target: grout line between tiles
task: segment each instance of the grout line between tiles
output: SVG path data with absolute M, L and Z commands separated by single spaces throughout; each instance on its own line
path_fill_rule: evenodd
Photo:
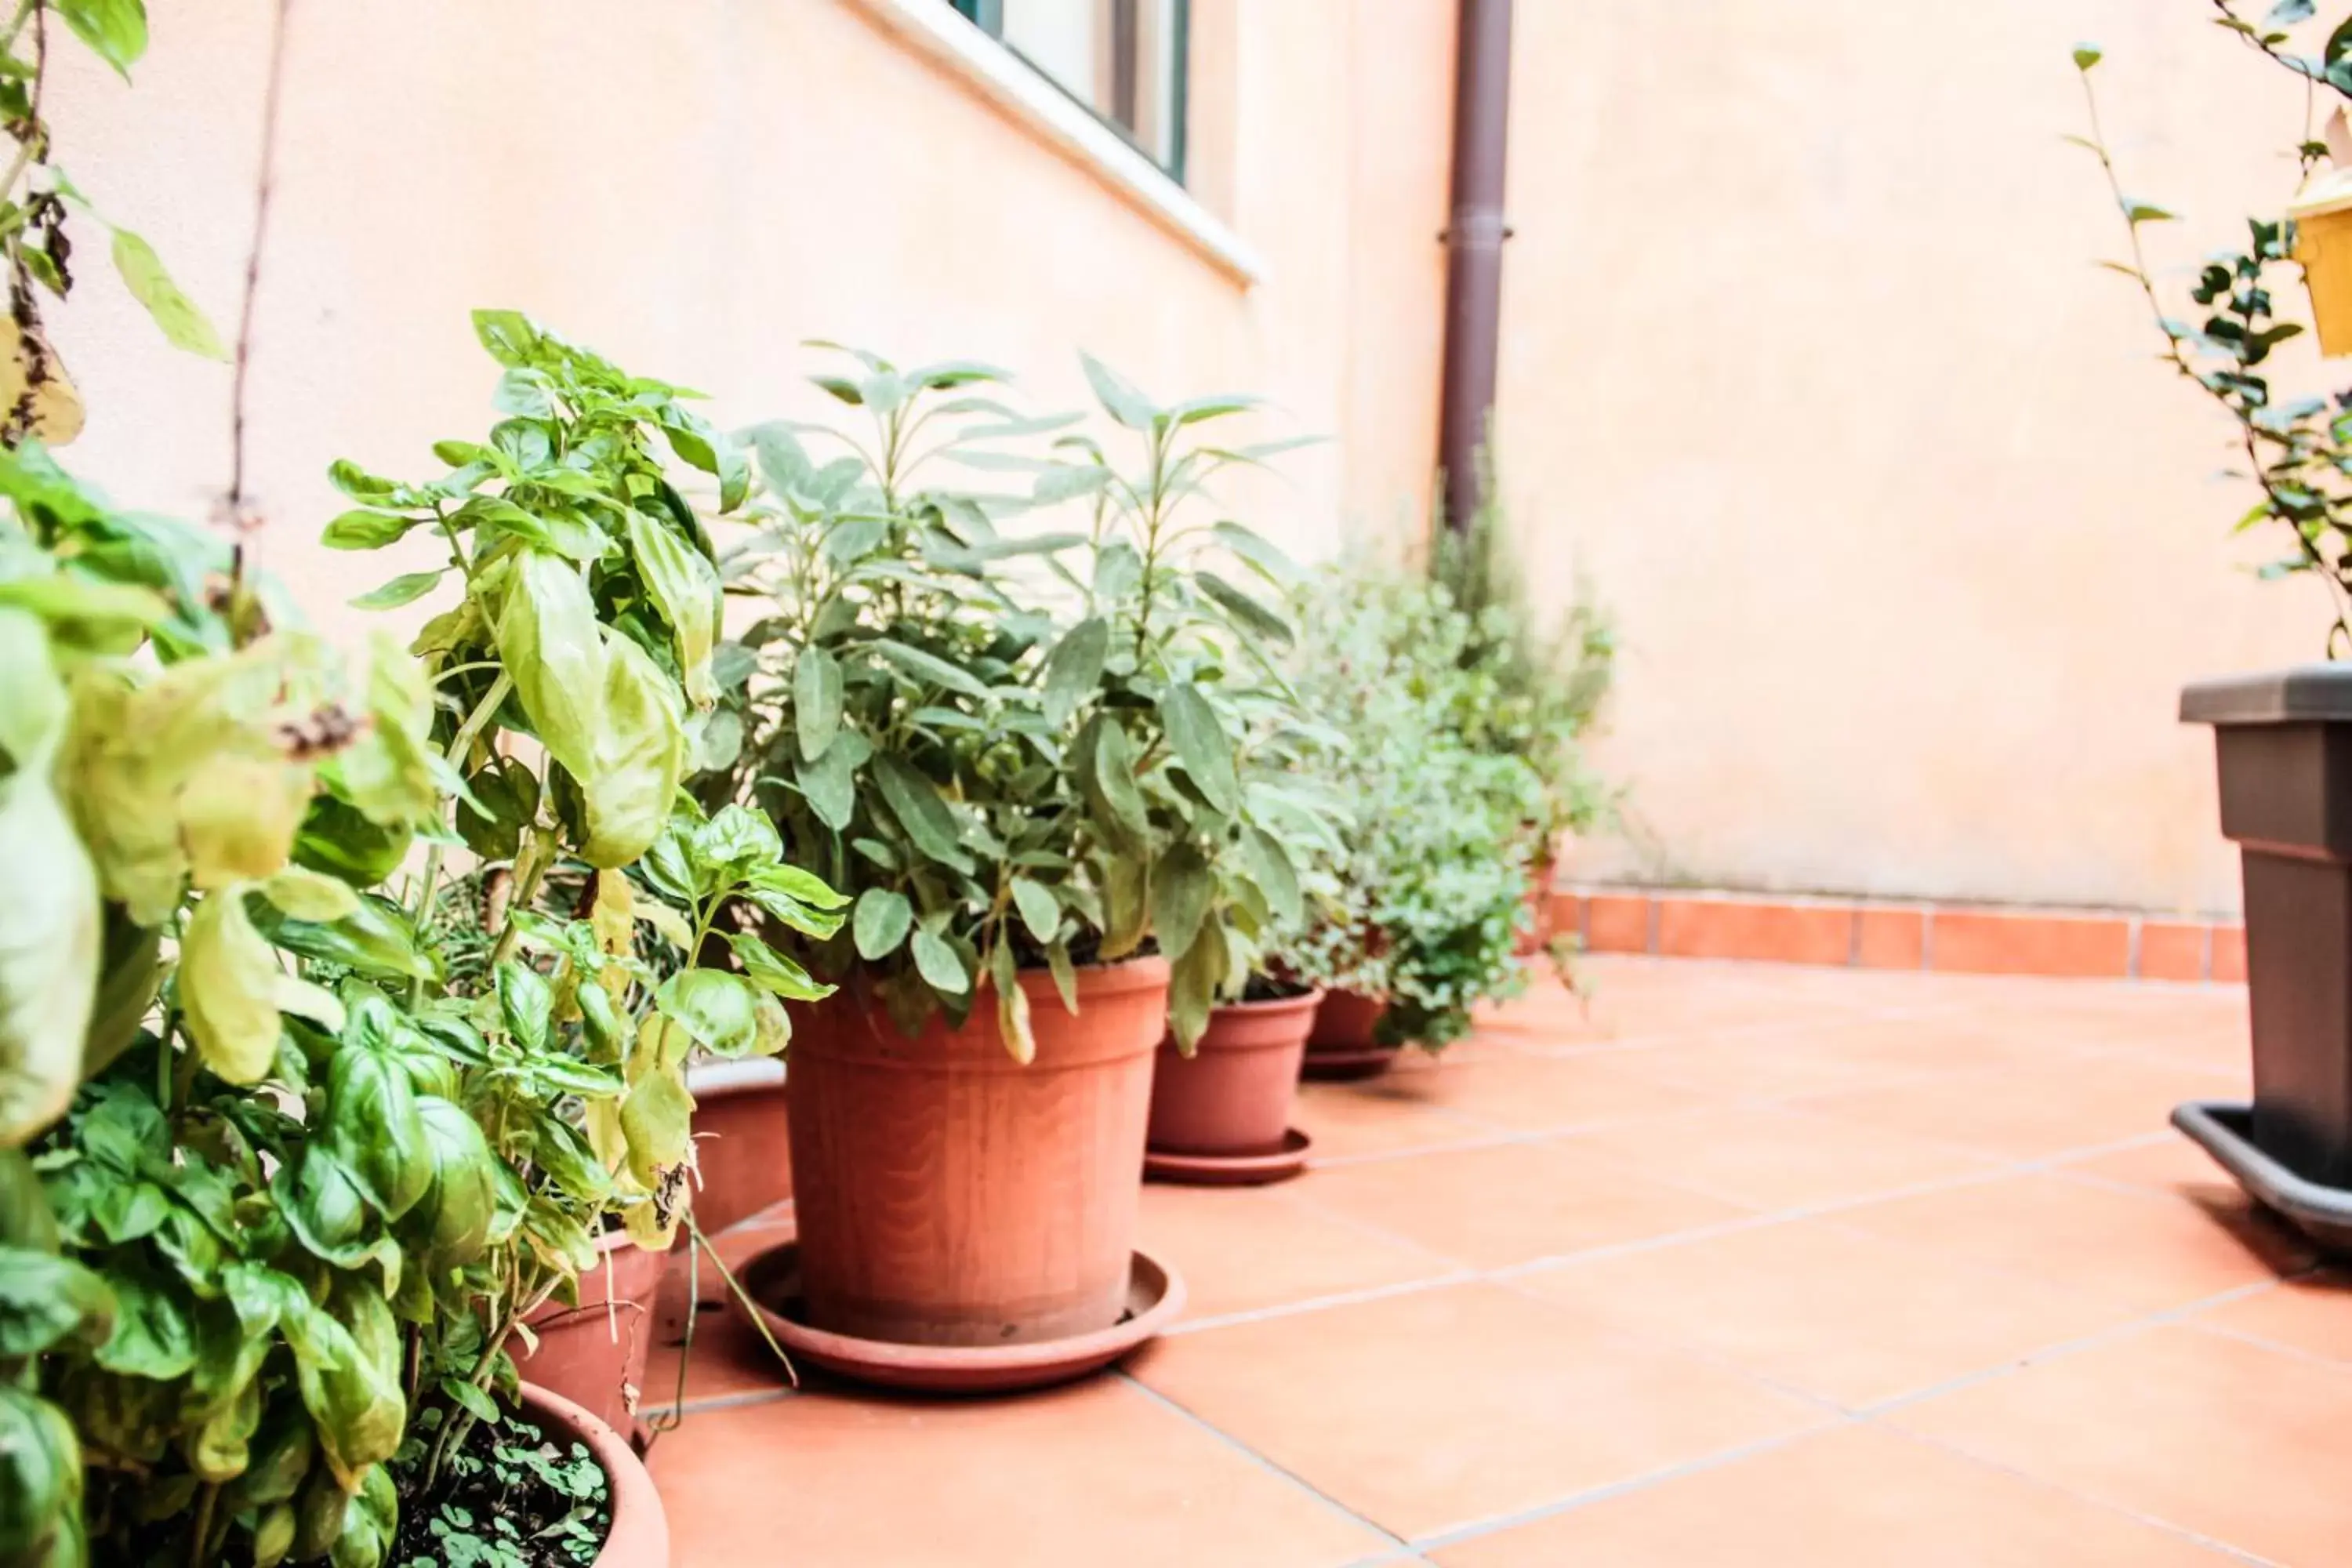
M 2197 1545 L 2252 1568 L 2284 1568 L 2279 1563 L 2176 1522 L 2076 1489 L 2008 1462 L 1996 1459 L 1968 1450 L 1943 1439 L 1904 1427 L 1887 1427 L 1902 1436 L 1946 1453 L 1968 1463 L 2016 1479 L 2110 1514 L 2128 1518 L 2159 1533 Z M 1864 1424 L 1878 1427 L 1881 1423 L 1870 1421 Z
M 1479 1271 L 1458 1266 L 1445 1274 L 1305 1299 L 1197 1319 L 1182 1319 L 1166 1327 L 1162 1337 L 1180 1337 L 1187 1334 L 1290 1317 L 1326 1309 L 1350 1306 L 1415 1294 L 1430 1289 L 1480 1282 L 1488 1277 Z
M 1139 1392 L 1149 1400 L 1181 1416 L 1234 1452 L 1318 1500 L 1331 1511 L 1391 1542 L 1397 1551 L 1376 1558 L 1376 1562 L 1409 1560 L 1415 1552 L 1412 1542 L 1355 1511 L 1331 1495 L 1171 1396 L 1141 1381 L 1122 1366 L 1111 1373 Z
M 1852 1417 L 1839 1416 L 1817 1426 L 1736 1447 L 1619 1481 L 1588 1489 L 1548 1503 L 1485 1519 L 1417 1539 L 1414 1544 L 1423 1552 L 1441 1550 L 1489 1535 L 1546 1520 L 1601 1501 L 1696 1475 L 1782 1448 L 1843 1426 L 1855 1424 Z

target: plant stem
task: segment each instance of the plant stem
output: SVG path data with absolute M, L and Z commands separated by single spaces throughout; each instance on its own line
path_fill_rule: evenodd
M 202 1568 L 211 1558 L 208 1543 L 219 1490 L 219 1485 L 215 1482 L 203 1488 L 193 1526 L 188 1561 L 191 1568 Z

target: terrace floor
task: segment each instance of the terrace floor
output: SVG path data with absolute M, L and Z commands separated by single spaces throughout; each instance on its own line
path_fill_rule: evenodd
M 680 1567 L 1247 1568 L 1814 1565 L 2340 1564 L 2352 1560 L 2352 1280 L 2334 1280 L 2164 1121 L 2175 1100 L 2243 1092 L 2243 991 L 1633 960 L 1591 962 L 1590 1009 L 1555 986 L 1515 1005 L 1438 1063 L 1418 1058 L 1368 1084 L 1307 1087 L 1297 1114 L 1318 1156 L 1306 1176 L 1274 1189 L 1147 1189 L 1144 1240 L 1188 1277 L 1187 1319 L 1115 1373 L 1045 1394 L 987 1402 L 881 1398 L 825 1385 L 788 1393 L 729 1315 L 704 1316 L 685 1419 L 652 1452 Z

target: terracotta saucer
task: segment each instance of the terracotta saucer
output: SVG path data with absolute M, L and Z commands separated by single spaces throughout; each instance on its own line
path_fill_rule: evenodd
M 1389 1070 L 1396 1062 L 1402 1047 L 1380 1047 L 1322 1048 L 1310 1046 L 1302 1058 L 1301 1078 L 1318 1081 L 1346 1081 L 1372 1078 Z
M 796 1242 L 785 1242 L 756 1256 L 738 1274 L 771 1331 L 791 1354 L 845 1377 L 872 1385 L 938 1393 L 989 1393 L 1034 1389 L 1076 1379 L 1108 1365 L 1160 1332 L 1181 1312 L 1187 1289 L 1176 1270 L 1139 1250 L 1133 1257 L 1127 1312 L 1116 1325 L 1091 1333 L 1031 1343 L 971 1347 L 905 1344 L 865 1339 L 816 1329 L 801 1321 Z
M 1286 1130 L 1280 1148 L 1271 1152 L 1239 1155 L 1211 1155 L 1147 1150 L 1143 1170 L 1146 1178 L 1178 1184 L 1200 1185 L 1265 1185 L 1293 1177 L 1303 1172 L 1312 1141 L 1307 1133 L 1295 1128 Z

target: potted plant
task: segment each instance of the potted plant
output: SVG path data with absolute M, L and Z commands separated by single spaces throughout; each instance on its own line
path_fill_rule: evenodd
M 1133 1230 L 1154 1049 L 1167 1028 L 1194 1039 L 1232 966 L 1236 908 L 1213 898 L 1233 824 L 1273 821 L 1283 791 L 1243 792 L 1235 757 L 1243 696 L 1258 691 L 1265 643 L 1288 635 L 1274 610 L 1209 567 L 1265 547 L 1235 525 L 1195 523 L 1179 503 L 1222 467 L 1262 454 L 1200 443 L 1197 426 L 1246 408 L 1241 398 L 1156 406 L 1092 360 L 1086 368 L 1102 406 L 1144 458 L 1124 472 L 1067 418 L 1028 420 L 986 393 L 999 373 L 964 362 L 908 368 L 858 353 L 850 373 L 815 380 L 869 422 L 863 440 L 769 425 L 748 434 L 766 484 L 764 531 L 732 563 L 741 588 L 772 599 L 772 615 L 746 633 L 741 757 L 711 788 L 748 796 L 775 818 L 791 847 L 856 900 L 846 931 L 786 945 L 841 992 L 800 1012 L 789 1106 L 798 1236 L 786 1342 L 865 1373 L 921 1380 L 902 1348 L 928 1347 L 950 1383 L 960 1358 L 1071 1342 L 1108 1331 L 1136 1307 Z M 1029 479 L 1026 496 L 982 495 L 929 483 L 930 456 Z M 1034 507 L 1082 509 L 1086 531 L 1003 532 L 998 522 Z M 1278 885 L 1288 866 L 1275 833 L 1244 841 L 1258 885 Z M 1054 456 L 1028 457 L 996 443 L 1057 431 Z
M 1528 598 L 1490 449 L 1481 449 L 1481 503 L 1460 529 L 1436 530 L 1432 574 L 1471 623 L 1463 656 L 1466 667 L 1486 674 L 1484 700 L 1462 714 L 1465 732 L 1477 750 L 1519 757 L 1534 771 L 1541 810 L 1525 826 L 1535 844 L 1528 897 L 1530 918 L 1521 942 L 1521 956 L 1547 953 L 1564 976 L 1574 941 L 1554 929 L 1551 895 L 1561 846 L 1612 823 L 1618 807 L 1614 793 L 1591 766 L 1584 745 L 1605 704 L 1613 679 L 1615 633 L 1609 617 L 1580 590 L 1556 627 L 1543 628 Z
M 2215 726 L 2223 833 L 2242 845 L 2254 1094 L 2252 1104 L 2189 1103 L 2172 1119 L 2263 1202 L 2327 1242 L 2352 1242 L 2352 942 L 2346 939 L 2352 895 L 2352 668 L 2329 663 L 2192 685 L 2181 695 L 2181 719 Z M 2352 649 L 2352 424 L 2343 396 L 2308 395 L 2274 380 L 2277 349 L 2305 329 L 2278 316 L 2277 268 L 2300 255 L 2313 263 L 2315 289 L 2334 284 L 2319 259 L 2300 250 L 2293 218 L 2252 218 L 2244 247 L 2209 258 L 2189 294 L 2202 318 L 2179 319 L 2165 304 L 2142 246 L 2143 230 L 2175 215 L 2126 193 L 2099 122 L 2093 77 L 2103 52 L 2084 44 L 2074 52 L 2089 105 L 2089 135 L 2074 139 L 2096 156 L 2125 223 L 2129 260 L 2105 264 L 2134 280 L 2154 313 L 2170 366 L 2229 413 L 2255 500 L 2237 524 L 2240 531 L 2271 525 L 2287 552 L 2259 574 L 2266 579 L 2315 579 L 2327 587 L 2333 613 L 2326 650 L 2335 658 Z M 2303 53 L 2294 28 L 2315 12 L 2309 0 L 2292 0 L 2256 24 L 2220 3 L 2220 24 L 2297 78 L 2299 95 L 2325 90 L 2337 106 L 2327 141 L 2306 134 L 2298 150 L 2311 215 L 2332 230 L 2336 221 L 2320 167 L 2347 143 L 2341 100 L 2352 97 L 2352 16 L 2331 27 L 2317 52 Z
M 1265 711 L 1242 747 L 1244 789 L 1280 789 L 1315 808 L 1290 813 L 1280 858 L 1254 852 L 1245 838 L 1265 829 L 1237 823 L 1230 829 L 1213 905 L 1232 910 L 1223 922 L 1234 956 L 1203 1031 L 1189 1041 L 1171 1030 L 1161 1045 L 1152 1086 L 1144 1173 L 1156 1179 L 1201 1184 L 1255 1184 L 1285 1179 L 1303 1170 L 1311 1142 L 1289 1120 L 1304 1053 L 1324 994 L 1319 988 L 1289 973 L 1276 957 L 1286 932 L 1295 932 L 1328 903 L 1346 811 L 1329 783 L 1329 755 L 1341 742 L 1336 731 L 1302 718 L 1288 692 L 1268 692 Z M 1265 569 L 1276 586 L 1293 587 L 1296 578 L 1269 558 Z
M 1384 1070 L 1404 1042 L 1438 1049 L 1466 1032 L 1475 1005 L 1513 994 L 1525 981 L 1517 953 L 1537 838 L 1526 827 L 1545 810 L 1538 774 L 1513 749 L 1486 746 L 1482 727 L 1496 701 L 1493 671 L 1473 658 L 1478 624 L 1455 607 L 1445 590 L 1422 576 L 1357 560 L 1328 579 L 1301 616 L 1314 633 L 1298 660 L 1297 687 L 1309 710 L 1332 716 L 1347 742 L 1337 757 L 1338 782 L 1350 813 L 1332 910 L 1286 944 L 1279 957 L 1289 973 L 1328 988 L 1305 1057 L 1308 1076 L 1352 1077 Z
M 667 387 L 628 376 L 504 311 L 477 318 L 512 413 L 483 447 L 444 448 L 450 473 L 414 487 L 336 467 L 357 508 L 329 527 L 336 542 L 370 546 L 430 526 L 448 542 L 450 565 L 389 584 L 367 603 L 409 602 L 456 574 L 461 595 L 407 653 L 380 636 L 357 668 L 298 626 L 285 598 L 215 538 L 109 509 L 29 443 L 0 459 L 14 519 L 0 526 L 0 677 L 11 693 L 0 841 L 47 893 L 36 925 L 22 900 L 1 917 L 0 1148 L 0 1346 L 10 1359 L 0 1496 L 10 1562 L 447 1561 L 483 1502 L 572 1562 L 660 1563 L 667 1552 L 656 1499 L 614 1426 L 629 1420 L 620 1368 L 584 1380 L 575 1403 L 524 1383 L 562 1353 L 529 1325 L 620 1264 L 608 1235 L 666 1243 L 690 1184 L 689 1100 L 678 1075 L 688 1048 L 773 1049 L 786 1026 L 779 998 L 824 990 L 749 935 L 728 971 L 696 966 L 695 930 L 736 900 L 812 932 L 837 925 L 842 900 L 776 859 L 773 832 L 753 814 L 672 813 L 699 659 L 677 558 L 639 520 L 691 551 L 693 535 L 646 441 L 656 428 L 726 481 L 726 464 Z M 506 893 L 441 873 L 459 845 L 500 864 Z M 537 763 L 504 752 L 501 732 L 538 742 Z

